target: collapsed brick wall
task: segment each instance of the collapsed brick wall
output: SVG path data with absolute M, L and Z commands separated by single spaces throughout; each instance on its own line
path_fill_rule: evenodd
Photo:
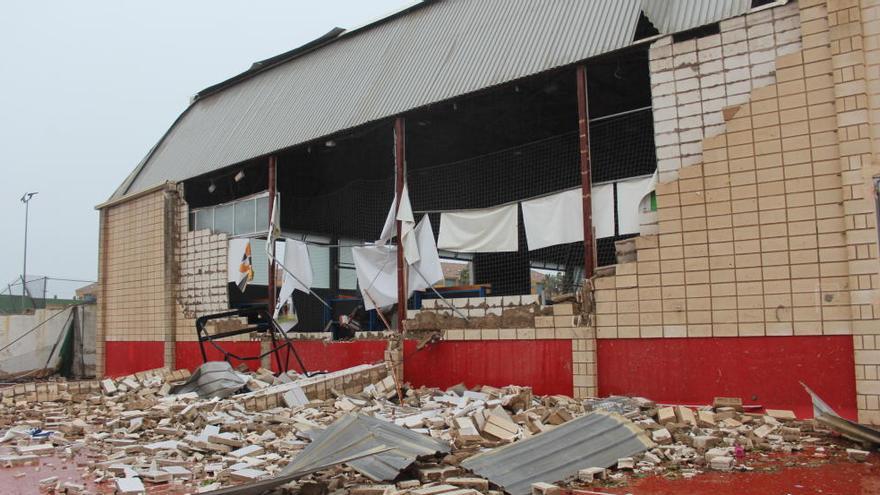
M 797 3 L 791 2 L 785 5 L 759 11 L 719 22 L 721 33 L 674 43 L 670 34 L 652 44 L 649 52 L 656 147 L 659 171 L 664 182 L 675 180 L 679 168 L 698 163 L 702 152 L 702 138 L 720 134 L 724 129 L 723 108 L 744 103 L 752 89 L 773 84 L 776 57 L 800 50 L 800 22 Z
M 444 342 L 477 341 L 517 341 L 570 340 L 573 383 L 572 395 L 576 398 L 596 397 L 598 393 L 597 388 L 596 350 L 595 330 L 586 320 L 576 313 L 574 304 L 562 303 L 547 307 L 539 307 L 536 296 L 532 295 L 516 296 L 495 296 L 471 298 L 448 298 L 449 303 L 468 316 L 471 321 L 467 322 L 457 316 L 450 308 L 435 300 L 424 300 L 424 309 L 408 313 L 412 319 L 406 321 L 407 331 L 438 330 Z M 506 359 L 506 356 L 486 356 L 486 359 Z M 554 356 L 544 356 L 550 362 Z M 506 313 L 517 313 L 508 318 Z
M 99 376 L 103 374 L 106 357 L 105 352 L 105 342 L 137 341 L 150 341 L 167 342 L 173 338 L 169 316 L 167 295 L 171 284 L 166 269 L 166 252 L 168 248 L 166 210 L 169 192 L 163 188 L 133 198 L 129 200 L 102 208 L 101 215 L 99 259 L 99 287 L 97 327 L 97 372 Z
M 870 152 L 878 145 L 872 138 L 868 109 L 868 91 L 866 61 L 877 60 L 862 53 L 862 46 L 878 46 L 877 40 L 866 44 L 861 32 L 877 33 L 877 2 L 802 0 L 798 5 L 803 49 L 775 58 L 775 84 L 750 90 L 748 101 L 726 111 L 729 119 L 720 134 L 701 139 L 701 161 L 681 168 L 675 180 L 662 180 L 657 189 L 659 234 L 637 238 L 637 262 L 616 265 L 616 275 L 595 280 L 598 339 L 820 335 L 854 335 L 857 401 L 860 422 L 880 424 L 880 397 L 878 329 L 878 267 L 876 218 L 871 191 L 872 173 L 879 171 Z
M 190 230 L 189 219 L 190 208 L 184 199 L 183 184 L 177 186 L 177 201 L 176 206 L 177 226 L 174 261 L 178 268 L 178 276 L 175 291 L 175 300 L 177 308 L 177 341 L 196 341 L 195 319 L 201 316 L 229 310 L 229 300 L 227 286 L 228 235 L 224 233 L 214 233 L 207 229 L 197 230 Z M 235 340 L 247 340 L 248 336 L 238 336 Z

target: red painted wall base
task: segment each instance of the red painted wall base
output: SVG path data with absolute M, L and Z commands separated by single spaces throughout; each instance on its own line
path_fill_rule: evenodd
M 800 417 L 812 417 L 811 400 L 798 382 L 804 382 L 840 414 L 851 419 L 856 419 L 856 398 L 852 336 L 794 336 L 778 337 L 627 339 L 598 340 L 598 382 L 600 395 L 625 394 L 641 395 L 658 402 L 686 404 L 708 404 L 717 396 L 741 397 L 746 404 L 757 404 L 776 409 L 791 409 Z
M 176 342 L 175 347 L 175 367 L 179 369 L 186 368 L 192 371 L 203 363 L 199 342 L 188 341 L 186 342 Z M 260 352 L 260 341 L 222 341 L 217 344 L 225 351 L 241 357 L 259 356 Z M 209 361 L 224 361 L 224 354 L 210 343 L 206 343 L 205 347 L 207 356 Z M 251 360 L 243 361 L 231 359 L 231 363 L 234 368 L 243 363 L 251 370 L 257 370 L 260 366 L 260 360 Z
M 136 372 L 164 367 L 164 342 L 160 341 L 106 341 L 105 346 L 105 376 L 114 377 L 128 375 Z
M 294 341 L 294 348 L 308 371 L 334 371 L 351 367 L 362 364 L 372 364 L 383 360 L 387 344 L 386 340 L 361 340 L 327 343 L 320 340 L 305 340 L 301 341 Z M 293 355 L 287 356 L 287 350 L 281 350 L 282 363 L 286 357 L 289 369 L 299 372 L 303 371 Z M 273 355 L 272 362 L 273 371 L 278 371 L 278 364 Z
M 415 341 L 406 341 L 404 356 L 404 373 L 406 380 L 414 386 L 424 386 L 446 388 L 462 382 L 469 387 L 477 385 L 504 386 L 512 384 L 531 386 L 537 395 L 558 394 L 573 395 L 572 356 L 571 340 L 499 340 L 494 341 L 450 341 L 437 343 L 417 352 Z

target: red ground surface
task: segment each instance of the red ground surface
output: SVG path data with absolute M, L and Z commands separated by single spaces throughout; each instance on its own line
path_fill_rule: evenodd
M 668 480 L 659 475 L 630 480 L 624 486 L 608 487 L 589 487 L 579 490 L 570 490 L 571 495 L 593 495 L 597 494 L 624 495 L 819 495 L 869 495 L 880 494 L 880 455 L 874 453 L 866 463 L 854 463 L 846 461 L 842 454 L 829 463 L 811 458 L 811 453 L 799 456 L 780 456 L 759 466 L 753 473 L 703 473 L 691 479 Z M 108 483 L 97 486 L 80 477 L 86 455 L 80 453 L 75 461 L 56 457 L 42 458 L 38 464 L 11 468 L 0 468 L 0 495 L 29 495 L 39 493 L 38 481 L 56 475 L 60 481 L 72 481 L 85 484 L 90 490 L 103 494 L 113 493 L 113 485 Z M 149 494 L 175 495 L 193 491 L 179 485 L 147 485 Z M 799 466 L 787 467 L 785 463 L 804 464 L 813 464 L 808 467 Z M 8 453 L 10 448 L 0 448 L 0 453 Z M 25 475 L 16 477 L 20 472 Z
M 726 473 L 706 472 L 689 479 L 668 479 L 658 475 L 631 479 L 624 486 L 587 488 L 572 491 L 571 495 L 593 495 L 600 494 L 621 495 L 625 494 L 638 495 L 820 495 L 867 495 L 880 494 L 880 455 L 872 454 L 868 462 L 858 463 L 847 461 L 841 449 L 830 462 L 812 457 L 812 449 L 801 455 L 781 455 L 763 463 L 749 463 L 755 465 L 755 471 Z

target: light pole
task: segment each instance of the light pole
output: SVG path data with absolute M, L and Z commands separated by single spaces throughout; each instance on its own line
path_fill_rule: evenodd
M 26 289 L 26 280 L 27 240 L 28 223 L 29 201 L 39 192 L 30 192 L 24 194 L 21 198 L 21 202 L 25 203 L 25 220 L 24 243 L 23 265 L 22 280 L 22 311 L 24 311 L 27 290 Z

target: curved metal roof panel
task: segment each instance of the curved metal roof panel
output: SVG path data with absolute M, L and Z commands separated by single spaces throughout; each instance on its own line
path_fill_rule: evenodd
M 416 108 L 576 62 L 631 44 L 641 10 L 665 27 L 661 33 L 739 13 L 746 0 L 437 0 L 423 2 L 365 27 L 337 35 L 333 32 L 280 60 L 269 59 L 269 67 L 256 64 L 253 69 L 198 95 L 114 194 L 114 199 L 168 181 L 179 181 Z

